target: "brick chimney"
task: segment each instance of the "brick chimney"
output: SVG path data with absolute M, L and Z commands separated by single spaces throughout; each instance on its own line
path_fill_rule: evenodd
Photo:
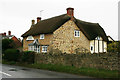
M 31 29 L 35 24 L 35 20 L 32 20 Z
M 6 36 L 6 32 L 5 31 L 3 35 Z
M 32 25 L 36 24 L 35 23 L 35 20 L 32 20 Z
M 68 7 L 70 8 L 65 9 L 67 10 L 67 15 L 72 16 L 74 16 L 74 8 Z
M 11 31 L 8 31 L 8 35 L 11 35 Z
M 37 24 L 41 19 L 41 17 L 37 17 Z

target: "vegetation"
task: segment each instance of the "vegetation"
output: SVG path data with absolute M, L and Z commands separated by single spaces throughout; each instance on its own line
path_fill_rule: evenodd
M 22 63 L 8 62 L 3 61 L 3 63 L 8 64 L 12 64 L 16 65 L 23 66 L 31 68 L 44 69 L 54 71 L 62 72 L 74 74 L 88 76 L 99 78 L 116 78 L 116 80 L 119 76 L 118 75 L 118 71 L 116 70 L 108 70 L 102 69 L 88 68 L 85 67 L 77 68 L 73 66 L 66 66 L 59 64 L 41 64 L 43 63 L 39 64 L 35 63 L 36 64 L 28 64 Z
M 14 48 L 13 47 L 11 43 L 14 41 L 10 39 L 3 39 L 2 42 L 2 48 L 3 54 L 5 50 L 10 48 Z
M 120 52 L 119 46 L 120 48 L 120 42 L 111 42 L 113 43 L 109 43 L 107 49 L 108 52 Z
M 16 49 L 9 49 L 5 50 L 4 54 L 3 59 L 10 61 L 18 61 L 18 60 L 20 56 L 19 51 Z
M 34 63 L 35 53 L 31 51 L 25 51 L 21 53 L 21 56 L 20 61 L 23 62 L 30 63 Z

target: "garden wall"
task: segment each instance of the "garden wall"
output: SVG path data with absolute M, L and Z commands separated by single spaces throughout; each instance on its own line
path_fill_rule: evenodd
M 48 64 L 48 63 L 53 64 L 59 64 L 71 66 L 80 67 L 86 67 L 97 68 L 102 69 L 115 70 L 119 70 L 118 65 L 119 62 L 117 61 L 120 61 L 120 59 L 118 60 L 119 53 L 106 53 L 94 54 L 96 53 L 92 54 L 88 53 L 74 54 L 53 54 L 39 53 L 40 54 L 36 54 L 35 58 L 35 62 L 37 63 L 41 63 Z

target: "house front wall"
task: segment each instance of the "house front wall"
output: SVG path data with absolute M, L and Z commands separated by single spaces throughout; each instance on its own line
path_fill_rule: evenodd
M 34 40 L 25 40 L 27 39 L 27 37 L 23 38 L 23 51 L 28 51 L 28 44 L 33 43 L 33 41 L 36 39 L 38 39 L 38 41 L 40 44 L 41 45 L 40 48 L 40 53 L 42 51 L 42 47 L 41 46 L 43 45 L 47 45 L 48 47 L 48 52 L 49 50 L 50 45 L 51 47 L 51 42 L 53 35 L 51 34 L 44 34 L 44 39 L 40 39 L 40 35 L 33 36 Z
M 106 48 L 107 50 L 107 42 L 102 40 L 91 40 L 90 43 L 90 49 L 91 53 L 98 53 L 107 52 Z M 93 47 L 93 49 L 91 51 L 91 47 Z
M 88 50 L 90 50 L 90 46 L 89 48 L 90 44 L 89 40 L 86 38 L 86 37 L 82 32 L 81 30 L 80 33 L 80 37 L 75 37 L 74 34 L 75 29 L 76 30 L 80 30 L 75 23 L 71 20 L 68 21 L 59 28 L 53 33 L 53 43 L 52 41 L 53 45 L 52 43 L 53 49 L 58 49 L 64 53 L 64 52 L 69 53 L 75 53 L 75 49 L 80 48 L 84 48 Z

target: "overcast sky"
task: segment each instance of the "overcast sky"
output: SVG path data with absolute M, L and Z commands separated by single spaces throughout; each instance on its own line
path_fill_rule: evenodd
M 12 34 L 16 36 L 21 38 L 21 35 L 27 31 L 30 28 L 31 24 L 31 20 L 34 19 L 36 20 L 37 17 L 41 16 L 42 18 L 42 20 L 52 17 L 67 13 L 66 12 L 66 8 L 71 7 L 75 8 L 74 9 L 74 16 L 78 19 L 89 22 L 98 23 L 99 23 L 104 30 L 105 30 L 106 34 L 111 36 L 114 40 L 118 40 L 118 1 L 120 0 L 0 0 L 0 33 L 5 32 L 8 34 L 8 30 L 11 30 Z M 40 11 L 43 10 L 41 13 L 41 15 L 40 15 Z

